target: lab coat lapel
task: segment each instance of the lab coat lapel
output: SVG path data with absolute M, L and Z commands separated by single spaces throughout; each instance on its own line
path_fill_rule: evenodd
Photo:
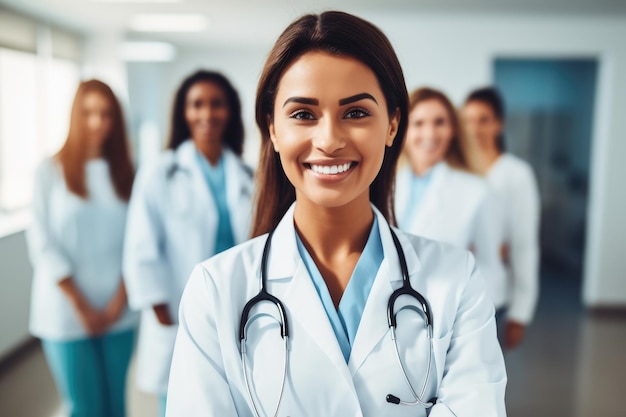
M 349 368 L 352 375 L 356 373 L 389 330 L 387 316 L 389 298 L 394 290 L 400 287 L 402 283 L 402 275 L 398 253 L 394 244 L 388 224 L 385 218 L 376 208 L 372 206 L 375 213 L 378 217 L 378 223 L 383 249 L 384 257 L 372 287 L 359 325 L 349 361 Z M 419 268 L 419 261 L 413 247 L 401 233 L 395 230 L 406 258 L 409 276 L 415 275 Z
M 294 329 L 294 321 L 298 321 L 298 328 L 308 333 L 315 342 L 320 351 L 327 355 L 342 376 L 350 391 L 355 393 L 354 384 L 334 332 L 310 276 L 298 252 L 293 221 L 294 204 L 287 212 L 277 227 L 272 238 L 272 245 L 268 261 L 268 291 L 283 302 L 287 310 L 288 319 L 292 322 L 291 328 Z

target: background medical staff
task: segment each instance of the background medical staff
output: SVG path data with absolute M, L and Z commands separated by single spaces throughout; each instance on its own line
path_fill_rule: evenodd
M 489 417 L 504 416 L 505 367 L 495 331 L 494 309 L 468 251 L 393 230 L 393 181 L 407 123 L 408 99 L 402 69 L 389 41 L 379 29 L 362 19 L 340 12 L 326 12 L 320 15 L 307 15 L 295 21 L 281 34 L 267 60 L 257 88 L 256 119 L 262 135 L 253 235 L 259 236 L 196 266 L 188 283 L 181 305 L 179 326 L 168 393 L 167 412 L 169 416 L 374 416 Z M 389 297 L 405 283 L 423 294 L 433 310 L 432 346 L 418 300 L 404 295 L 394 311 L 398 321 L 397 356 L 387 318 Z M 240 342 L 240 328 L 244 307 L 262 288 L 282 302 L 285 320 L 281 319 L 274 301 L 255 304 L 250 311 L 245 342 Z M 389 393 L 411 402 L 418 396 L 425 402 L 438 395 L 435 406 L 393 404 L 385 399 Z M 291 335 L 285 345 L 280 333 L 286 324 Z M 401 254 L 406 255 L 407 274 L 401 273 Z
M 496 89 L 484 88 L 473 91 L 466 100 L 463 109 L 463 116 L 468 136 L 463 146 L 464 152 L 473 171 L 485 175 L 492 187 L 499 195 L 503 213 L 503 240 L 501 248 L 501 258 L 508 270 L 508 285 L 503 289 L 502 296 L 507 298 L 506 309 L 499 312 L 498 316 L 506 316 L 506 322 L 503 338 L 506 347 L 513 348 L 523 341 L 526 326 L 531 322 L 537 302 L 539 290 L 539 240 L 540 202 L 538 186 L 531 166 L 523 160 L 509 153 L 504 152 L 503 126 L 505 117 L 504 103 Z
M 429 88 L 421 88 L 412 92 L 409 98 L 409 120 L 404 148 L 405 164 L 399 169 L 395 188 L 398 219 L 400 228 L 410 233 L 455 245 L 464 249 L 471 249 L 475 256 L 493 302 L 497 308 L 505 305 L 506 275 L 499 257 L 499 247 L 501 240 L 501 223 L 495 219 L 501 216 L 496 197 L 484 179 L 470 173 L 461 148 L 463 132 L 457 112 L 451 102 L 442 92 Z
M 161 396 L 163 413 L 170 365 L 177 326 L 178 308 L 183 289 L 195 264 L 248 238 L 251 214 L 252 172 L 240 159 L 244 137 L 239 96 L 225 76 L 218 73 L 201 70 L 186 78 L 176 93 L 173 110 L 171 133 L 168 149 L 156 164 L 141 169 L 133 191 L 129 211 L 129 225 L 126 236 L 124 268 L 131 308 L 142 310 L 138 350 L 138 384 L 141 389 Z
M 120 417 L 125 415 L 125 386 L 127 370 L 132 351 L 136 318 L 127 308 L 125 287 L 122 278 L 122 259 L 127 210 L 134 174 L 120 105 L 109 87 L 100 81 L 90 80 L 79 85 L 73 104 L 67 140 L 58 154 L 44 161 L 37 172 L 33 205 L 33 222 L 27 233 L 29 252 L 34 271 L 31 306 L 30 329 L 32 334 L 42 339 L 44 352 L 69 416 L 98 417 Z

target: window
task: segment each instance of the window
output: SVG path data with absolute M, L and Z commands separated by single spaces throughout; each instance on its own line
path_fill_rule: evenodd
M 55 59 L 46 60 L 34 54 L 0 48 L 0 212 L 7 213 L 27 207 L 32 199 L 32 186 L 36 167 L 42 159 L 53 154 L 62 146 L 68 129 L 71 104 L 78 83 L 79 75 L 77 65 L 70 61 Z

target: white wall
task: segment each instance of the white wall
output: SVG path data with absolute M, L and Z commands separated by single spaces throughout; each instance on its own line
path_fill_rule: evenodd
M 32 279 L 32 270 L 27 255 L 24 231 L 0 238 L 0 327 L 1 331 L 0 338 L 0 359 L 9 351 L 28 339 L 28 323 L 30 299 L 30 291 Z

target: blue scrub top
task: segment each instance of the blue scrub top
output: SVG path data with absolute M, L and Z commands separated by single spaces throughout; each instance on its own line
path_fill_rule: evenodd
M 218 228 L 216 236 L 215 249 L 215 254 L 230 248 L 235 245 L 233 232 L 231 226 L 230 215 L 227 203 L 226 192 L 225 170 L 223 158 L 221 155 L 216 166 L 212 166 L 206 158 L 197 149 L 196 151 L 198 162 L 204 177 L 218 209 Z
M 383 249 L 376 216 L 374 216 L 374 221 L 366 244 L 353 272 L 339 304 L 338 310 L 336 310 L 324 280 L 310 255 L 296 232 L 296 238 L 299 253 L 310 275 L 338 341 L 347 364 L 354 343 L 361 318 L 372 286 L 384 257 Z
M 432 181 L 434 169 L 430 169 L 428 172 L 421 176 L 416 175 L 411 169 L 410 177 L 409 200 L 399 220 L 399 225 L 402 230 L 412 230 L 412 224 L 416 216 L 422 201 Z

